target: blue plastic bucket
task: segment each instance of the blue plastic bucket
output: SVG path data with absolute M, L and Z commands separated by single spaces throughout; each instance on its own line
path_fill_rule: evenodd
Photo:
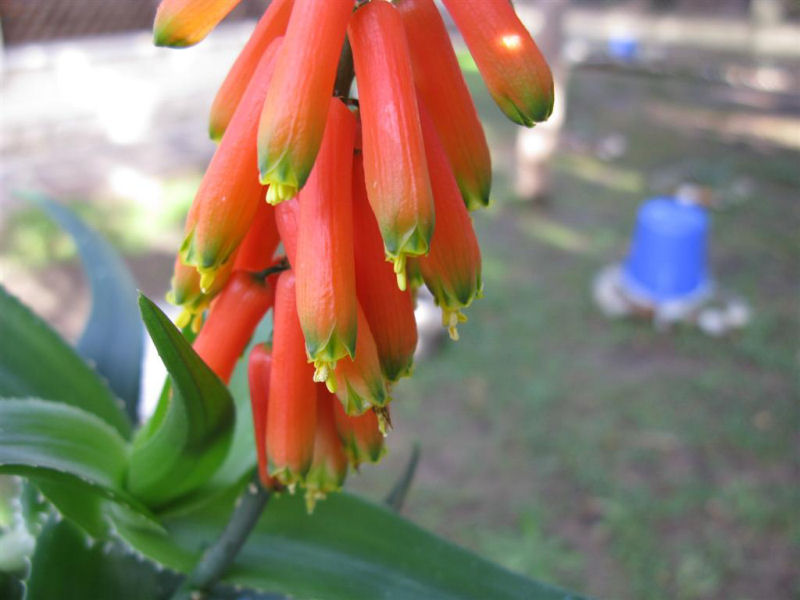
M 657 304 L 685 300 L 704 293 L 710 286 L 707 266 L 709 222 L 707 211 L 700 206 L 680 203 L 671 198 L 660 197 L 648 200 L 639 209 L 630 251 L 623 267 L 623 284 L 631 294 Z
M 639 43 L 637 39 L 629 36 L 617 36 L 609 39 L 607 45 L 607 50 L 610 57 L 616 60 L 624 62 L 631 62 L 637 57 L 639 49 Z

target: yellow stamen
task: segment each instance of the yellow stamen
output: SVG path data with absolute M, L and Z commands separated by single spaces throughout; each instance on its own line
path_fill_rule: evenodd
M 314 382 L 325 382 L 328 389 L 331 393 L 336 393 L 337 385 L 336 377 L 333 372 L 336 366 L 336 362 L 318 359 L 314 361 L 315 372 L 313 378 Z
M 387 437 L 389 429 L 392 429 L 392 424 L 390 415 L 388 409 L 385 407 L 375 407 L 373 409 L 378 419 L 378 423 L 379 429 L 383 437 Z
M 274 206 L 295 196 L 297 192 L 296 186 L 281 183 L 262 180 L 262 183 L 269 183 L 269 187 L 266 196 L 266 202 Z
M 401 291 L 405 291 L 407 287 L 406 264 L 406 255 L 400 252 L 393 260 L 393 267 L 396 275 L 398 287 Z
M 191 324 L 191 328 L 192 332 L 196 334 L 199 333 L 204 321 L 204 318 L 202 312 L 194 313 Z
M 208 293 L 212 286 L 216 277 L 217 269 L 216 267 L 208 268 L 202 268 L 198 267 L 198 271 L 200 275 L 200 288 L 203 293 Z
M 337 389 L 337 380 L 335 375 L 327 377 L 329 378 L 325 381 L 328 391 L 335 395 Z
M 306 491 L 305 498 L 307 512 L 309 515 L 312 514 L 315 507 L 317 501 L 325 499 L 326 495 L 325 493 L 319 490 L 308 487 Z
M 460 340 L 457 326 L 460 323 L 467 322 L 467 317 L 458 309 L 442 309 L 442 323 L 448 330 L 449 337 L 454 341 Z
M 178 316 L 175 322 L 176 327 L 180 329 L 184 328 L 192 322 L 194 316 L 193 312 L 186 308 L 184 308 Z
M 313 378 L 314 382 L 324 382 L 328 380 L 330 372 L 334 365 L 329 362 L 321 360 L 315 360 L 314 362 L 315 370 Z

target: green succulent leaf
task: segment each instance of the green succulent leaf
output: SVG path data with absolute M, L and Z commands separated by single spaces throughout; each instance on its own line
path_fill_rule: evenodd
M 124 476 L 127 460 L 126 442 L 110 427 L 98 418 L 80 409 L 64 404 L 36 399 L 6 399 L 0 401 L 0 464 L 5 468 L 16 466 L 38 468 L 73 474 L 88 482 L 107 489 L 119 489 Z
M 61 402 L 84 410 L 97 416 L 112 426 L 125 437 L 129 436 L 131 428 L 130 424 L 118 401 L 100 378 L 62 338 L 0 285 L 0 372 L 0 396 L 11 397 L 34 397 Z
M 26 600 L 88 600 L 152 600 L 168 597 L 169 591 L 175 587 L 175 576 L 157 570 L 155 565 L 139 559 L 119 545 L 105 542 L 92 542 L 70 521 L 51 518 L 45 525 L 38 538 L 26 584 Z
M 149 511 L 126 492 L 122 486 L 128 459 L 128 446 L 117 431 L 96 416 L 78 408 L 65 404 L 37 399 L 0 399 L 0 473 L 20 475 L 32 479 L 66 516 L 73 518 L 91 534 L 102 535 L 106 528 L 103 523 L 106 500 L 120 505 L 120 519 L 126 512 L 136 516 L 138 526 L 158 527 Z
M 139 305 L 145 325 L 170 376 L 170 385 L 165 387 L 154 414 L 137 435 L 134 442 L 127 485 L 134 495 L 154 507 L 163 507 L 207 482 L 219 468 L 228 454 L 234 427 L 235 408 L 231 394 L 219 378 L 209 369 L 180 332 L 154 303 L 144 296 L 140 296 Z
M 510 572 L 430 534 L 386 508 L 341 492 L 318 504 L 313 515 L 307 515 L 302 495 L 273 497 L 223 581 L 265 591 L 283 593 L 297 599 L 336 600 L 413 599 L 576 600 L 580 597 Z M 166 535 L 118 525 L 116 530 L 131 545 L 146 556 L 180 572 L 190 572 L 204 548 L 217 539 L 230 516 L 235 495 L 228 495 L 197 510 L 164 518 Z
M 124 401 L 127 414 L 133 423 L 137 422 L 144 333 L 136 303 L 136 286 L 133 276 L 115 249 L 101 236 L 85 224 L 68 208 L 43 195 L 25 192 L 22 196 L 37 203 L 64 229 L 73 237 L 91 288 L 92 302 L 91 312 L 76 347 L 79 354 L 92 363 L 97 371 L 106 379 L 113 392 Z

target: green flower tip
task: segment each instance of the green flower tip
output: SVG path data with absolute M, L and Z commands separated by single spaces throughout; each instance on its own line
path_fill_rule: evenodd
M 225 131 L 225 127 L 214 119 L 209 122 L 209 128 L 208 133 L 211 140 L 218 144 L 221 140 L 223 136 Z
M 174 30 L 170 25 L 170 20 L 162 22 L 158 22 L 154 25 L 153 34 L 153 42 L 155 46 L 173 48 L 179 49 L 191 46 L 195 43 L 183 37 L 176 37 Z

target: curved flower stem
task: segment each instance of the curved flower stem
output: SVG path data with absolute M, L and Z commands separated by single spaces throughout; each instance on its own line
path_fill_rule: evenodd
M 263 281 L 264 280 L 271 275 L 290 269 L 291 267 L 287 258 L 283 256 L 272 265 L 261 271 L 257 272 L 253 272 L 253 275 Z
M 208 547 L 192 571 L 188 574 L 183 583 L 173 595 L 171 600 L 201 600 L 206 597 L 205 593 L 220 579 L 234 560 L 262 513 L 271 493 L 261 485 L 257 473 L 238 501 L 227 525 L 217 541 Z
M 346 37 L 341 54 L 334 86 L 334 96 L 347 100 L 349 96 L 351 86 L 355 75 L 354 68 L 352 51 L 349 39 Z

